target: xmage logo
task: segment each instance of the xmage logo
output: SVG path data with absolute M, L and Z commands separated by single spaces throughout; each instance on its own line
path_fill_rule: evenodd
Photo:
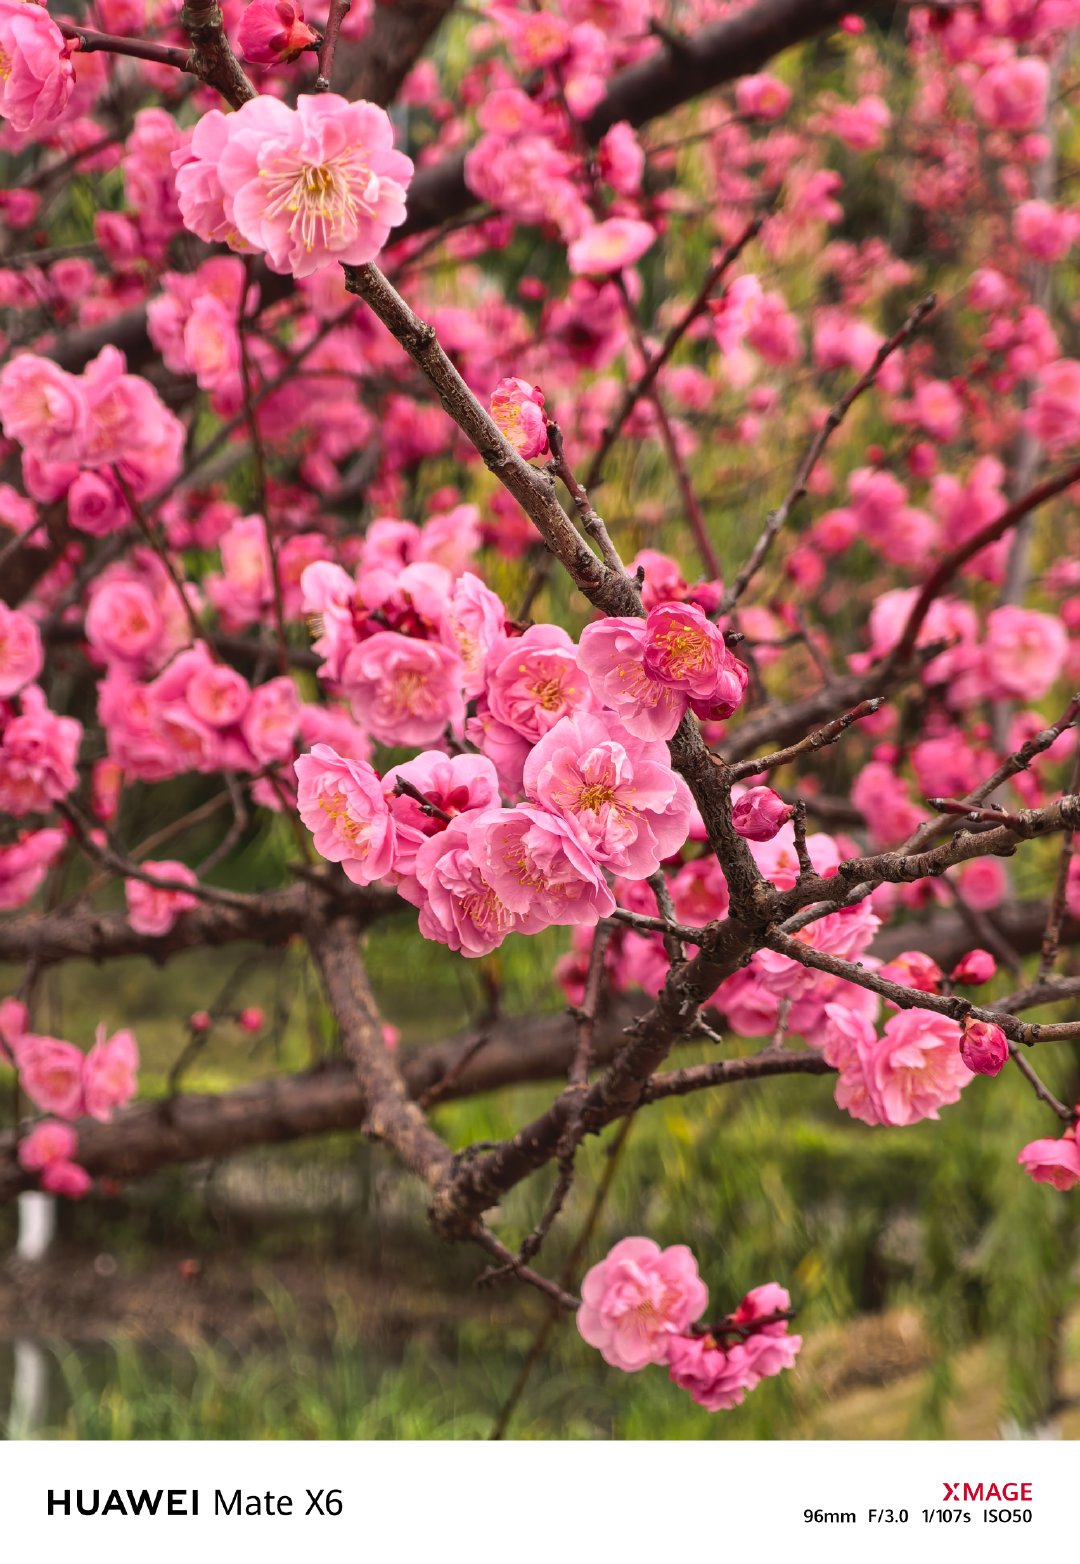
M 1031 1501 L 1033 1494 L 1033 1486 L 1031 1482 L 950 1483 L 944 1482 L 944 1500 L 958 1503 L 973 1502 L 1002 1502 Z

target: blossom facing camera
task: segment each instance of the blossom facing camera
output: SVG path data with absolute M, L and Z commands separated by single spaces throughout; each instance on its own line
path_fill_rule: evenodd
M 1018 1155 L 1017 1161 L 1029 1174 L 1035 1182 L 1048 1184 L 1058 1191 L 1067 1191 L 1080 1182 L 1080 1151 L 1072 1134 L 1067 1134 L 1059 1139 L 1045 1138 L 1027 1144 Z
M 71 48 L 44 7 L 25 0 L 0 0 L 0 118 L 21 134 L 33 134 L 62 115 L 75 87 L 75 72 L 70 58 Z
M 544 454 L 548 445 L 543 393 L 539 389 L 518 378 L 509 377 L 500 380 L 491 397 L 490 409 L 492 418 L 505 438 L 524 459 L 528 460 Z
M 732 811 L 732 822 L 737 833 L 745 839 L 755 841 L 767 841 L 773 839 L 794 813 L 793 806 L 786 804 L 775 791 L 765 785 L 746 790 L 735 802 Z
M 632 1373 L 653 1363 L 666 1363 L 673 1340 L 682 1335 L 704 1310 L 709 1296 L 699 1276 L 696 1260 L 686 1245 L 675 1245 L 663 1250 L 651 1239 L 630 1236 L 616 1244 L 604 1260 L 587 1271 L 582 1284 L 582 1302 L 577 1313 L 578 1330 L 588 1344 L 597 1348 L 610 1365 Z
M 287 0 L 251 0 L 240 21 L 237 33 L 237 41 L 243 58 L 251 64 L 269 66 L 292 61 L 312 45 L 318 42 L 318 35 L 305 21 L 302 7 Z
M 967 1018 L 964 1023 L 960 1047 L 961 1056 L 966 1066 L 974 1073 L 993 1077 L 999 1074 L 1009 1057 L 1009 1047 L 1004 1032 L 994 1024 Z

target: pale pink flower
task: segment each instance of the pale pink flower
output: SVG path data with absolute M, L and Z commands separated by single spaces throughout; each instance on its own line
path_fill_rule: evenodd
M 30 353 L 18 353 L 0 369 L 0 427 L 6 435 L 44 463 L 79 461 L 83 458 L 89 427 L 89 413 L 82 382 L 50 360 Z M 0 0 L 21 10 L 28 5 L 28 0 Z
M 396 830 L 393 870 L 395 874 L 412 874 L 416 852 L 426 839 L 443 831 L 448 823 L 436 815 L 424 813 L 414 798 L 396 790 L 399 778 L 411 784 L 438 810 L 451 816 L 489 809 L 500 803 L 496 769 L 488 757 L 466 754 L 449 756 L 430 750 L 387 771 L 382 779 L 382 787 Z
M 913 950 L 901 952 L 898 956 L 880 968 L 879 975 L 883 978 L 926 993 L 941 994 L 943 974 L 937 963 L 925 953 Z
M 395 632 L 382 631 L 357 644 L 346 657 L 342 671 L 342 684 L 357 720 L 381 743 L 393 745 L 426 745 L 440 738 L 448 726 L 456 733 L 461 733 L 465 714 L 462 691 L 463 673 L 461 660 L 453 650 L 434 642 L 417 640 Z
M 630 879 L 645 879 L 686 842 L 694 807 L 686 783 L 672 770 L 666 746 L 657 741 L 644 741 L 627 732 L 611 713 L 596 714 L 580 713 L 562 720 L 537 744 L 524 765 L 524 783 L 527 794 L 542 807 L 564 818 L 587 851 L 599 862 Z
M 626 729 L 640 738 L 666 740 L 673 736 L 686 710 L 686 698 L 681 692 L 651 676 L 644 666 L 645 620 L 629 617 L 613 617 L 595 621 L 582 631 L 577 658 L 597 699 L 613 709 Z
M 588 228 L 569 245 L 568 264 L 573 275 L 604 275 L 620 271 L 636 262 L 654 242 L 658 234 L 651 224 L 635 219 L 615 217 L 607 219 Z
M 256 687 L 240 721 L 240 730 L 243 738 L 257 764 L 264 765 L 274 762 L 286 762 L 292 759 L 295 735 L 299 721 L 301 708 L 300 696 L 291 678 L 279 676 Z
M 964 1022 L 960 1050 L 965 1065 L 975 1074 L 997 1076 L 1003 1068 L 1009 1057 L 1009 1045 L 1004 1033 L 999 1026 L 967 1017 Z
M 109 1121 L 115 1109 L 123 1106 L 136 1094 L 139 1054 L 135 1038 L 131 1030 L 123 1029 L 107 1038 L 105 1024 L 99 1024 L 96 1031 L 95 1042 L 85 1058 L 83 1072 L 84 1112 L 103 1123 Z
M 986 673 L 991 697 L 1019 698 L 1029 702 L 1040 699 L 1048 692 L 1062 672 L 1068 651 L 1068 635 L 1059 617 L 1011 605 L 1006 605 L 990 612 L 987 621 L 987 633 L 984 645 Z
M 235 251 L 248 251 L 254 249 L 237 231 L 231 211 L 225 209 L 225 195 L 218 172 L 218 165 L 229 136 L 230 126 L 233 117 L 211 108 L 199 118 L 186 144 L 176 149 L 172 155 L 178 204 L 185 227 L 208 243 L 226 243 Z
M 309 754 L 300 756 L 293 765 L 298 779 L 298 811 L 303 822 L 311 832 L 317 852 L 330 862 L 340 863 L 347 876 L 356 884 L 368 884 L 385 876 L 392 865 L 397 831 L 379 777 L 368 763 L 343 758 L 327 744 L 316 744 Z
M 744 838 L 757 841 L 767 841 L 776 836 L 782 826 L 792 817 L 794 807 L 787 804 L 770 787 L 760 786 L 746 790 L 733 804 L 732 819 L 735 830 Z
M 599 1349 L 606 1362 L 627 1372 L 634 1372 L 652 1363 L 666 1363 L 671 1345 L 699 1317 L 707 1306 L 708 1292 L 699 1275 L 696 1260 L 686 1245 L 675 1245 L 663 1250 L 651 1239 L 631 1236 L 618 1242 L 603 1261 L 589 1269 L 582 1281 L 582 1302 L 577 1313 L 577 1326 L 586 1343 Z
M 976 113 L 984 123 L 998 129 L 1013 131 L 1028 131 L 1040 126 L 1045 116 L 1049 85 L 1049 70 L 1044 60 L 1030 56 L 1006 59 L 991 65 L 982 75 L 971 90 Z
M 674 1384 L 689 1392 L 695 1402 L 708 1412 L 730 1409 L 741 1404 L 746 1394 L 758 1381 L 758 1376 L 753 1375 L 744 1345 L 736 1344 L 725 1350 L 710 1335 L 700 1336 L 680 1336 L 671 1342 L 668 1357 L 669 1376 Z M 801 1338 L 791 1338 L 801 1343 Z
M 997 962 L 990 952 L 977 948 L 966 953 L 957 964 L 950 975 L 952 983 L 967 986 L 978 986 L 990 981 L 997 973 Z
M 169 933 L 180 914 L 198 906 L 198 898 L 182 889 L 163 889 L 138 879 L 125 879 L 125 894 L 129 924 L 136 933 L 157 937 Z M 191 869 L 180 861 L 170 860 L 146 861 L 141 865 L 147 874 L 164 881 L 175 881 L 194 886 L 198 884 L 198 878 Z
M 960 1056 L 961 1029 L 955 1021 L 935 1013 L 916 1009 L 901 1012 L 887 1021 L 871 1065 L 870 1082 L 880 1107 L 881 1122 L 902 1127 L 926 1118 L 937 1119 L 939 1108 L 956 1102 L 973 1076 Z
M 939 442 L 948 443 L 956 439 L 962 427 L 964 412 L 961 400 L 951 385 L 944 380 L 926 380 L 919 383 L 912 401 L 912 413 L 915 420 L 927 434 Z
M 241 17 L 237 32 L 237 43 L 242 57 L 254 65 L 268 66 L 291 61 L 317 41 L 319 36 L 305 21 L 303 7 L 292 0 L 251 0 Z
M 71 48 L 44 7 L 27 0 L 0 0 L 0 119 L 6 120 L 15 131 L 23 135 L 33 135 L 63 114 L 75 86 L 75 72 L 70 58 Z
M 524 459 L 528 460 L 543 454 L 548 444 L 543 394 L 540 389 L 519 378 L 505 378 L 500 381 L 491 395 L 490 409 L 492 418 L 505 438 Z
M 48 1036 L 26 1033 L 16 1040 L 14 1052 L 21 1088 L 34 1104 L 44 1112 L 65 1119 L 77 1119 L 83 1108 L 83 1053 L 72 1044 Z
M 1029 418 L 1030 426 L 1038 439 L 1054 454 L 1076 443 L 1080 436 L 1080 360 L 1058 359 L 1041 368 L 1032 398 Z
M 484 879 L 504 905 L 521 919 L 524 933 L 552 925 L 592 925 L 615 910 L 615 901 L 599 867 L 564 819 L 527 804 L 516 808 L 489 810 L 472 819 L 468 831 L 469 850 Z
M 53 1119 L 39 1121 L 19 1143 L 17 1155 L 19 1164 L 26 1171 L 39 1172 L 52 1162 L 73 1160 L 77 1147 L 77 1133 L 68 1125 Z
M 485 955 L 500 946 L 508 933 L 529 927 L 529 923 L 510 910 L 485 878 L 468 847 L 468 829 L 475 816 L 470 814 L 456 817 L 444 831 L 422 843 L 415 856 L 414 876 L 401 883 L 400 894 L 420 909 L 418 928 L 422 936 L 471 958 Z
M 40 1181 L 42 1189 L 53 1194 L 72 1199 L 81 1199 L 93 1185 L 90 1176 L 82 1166 L 71 1161 L 61 1158 L 50 1162 L 41 1170 Z
M 239 722 L 247 709 L 252 696 L 252 691 L 246 679 L 234 669 L 224 664 L 209 663 L 196 670 L 187 685 L 185 694 L 189 707 L 200 720 L 215 728 L 227 728 Z
M 791 101 L 791 89 L 778 78 L 765 74 L 743 76 L 736 85 L 735 98 L 737 111 L 746 117 L 768 121 L 779 119 L 786 113 Z
M 463 690 L 466 697 L 472 698 L 482 694 L 485 684 L 485 665 L 490 652 L 503 636 L 506 622 L 506 609 L 500 598 L 469 571 L 464 571 L 457 580 L 443 618 L 442 639 L 459 653 L 463 667 Z
M 166 624 L 157 599 L 149 583 L 138 580 L 118 578 L 101 582 L 91 596 L 84 623 L 88 642 L 105 661 L 131 664 L 139 667 L 151 658 L 165 634 Z
M 268 95 L 251 99 L 228 119 L 226 136 L 217 164 L 226 221 L 255 249 L 264 251 L 271 270 L 303 277 L 332 262 L 357 265 L 373 260 L 405 216 L 405 192 L 413 171 L 411 159 L 393 149 L 393 129 L 387 113 L 375 104 L 328 94 L 299 96 L 295 110 Z
M 578 652 L 565 631 L 555 625 L 534 625 L 519 637 L 503 636 L 495 643 L 487 660 L 485 690 L 476 715 L 467 725 L 467 736 L 494 762 L 505 791 L 512 794 L 520 790 L 523 770 L 531 746 L 565 716 L 580 710 L 592 711 L 598 705 L 580 664 Z
M 1049 1184 L 1058 1191 L 1065 1191 L 1080 1183 L 1080 1150 L 1072 1133 L 1068 1133 L 1059 1139 L 1045 1138 L 1028 1143 L 1018 1155 L 1017 1161 L 1036 1182 Z
M 40 634 L 36 623 L 24 613 L 9 607 L 0 599 L 0 699 L 7 699 L 38 677 L 45 663 Z
M 841 103 L 828 113 L 828 129 L 853 150 L 860 152 L 878 151 L 884 144 L 886 131 L 891 124 L 891 112 L 883 99 L 875 95 L 865 95 L 852 104 Z

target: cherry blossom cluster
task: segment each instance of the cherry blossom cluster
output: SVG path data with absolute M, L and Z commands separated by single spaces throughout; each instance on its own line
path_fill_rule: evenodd
M 745 1296 L 736 1311 L 721 1322 L 703 1327 L 695 1324 L 708 1308 L 708 1290 L 699 1275 L 695 1257 L 684 1244 L 662 1249 L 648 1238 L 630 1237 L 619 1241 L 604 1259 L 584 1275 L 577 1326 L 585 1341 L 599 1350 L 607 1363 L 626 1372 L 636 1372 L 651 1364 L 667 1365 L 670 1379 L 709 1412 L 737 1407 L 762 1380 L 793 1366 L 802 1338 L 789 1332 L 790 1297 L 786 1290 L 773 1282 L 754 1289 Z

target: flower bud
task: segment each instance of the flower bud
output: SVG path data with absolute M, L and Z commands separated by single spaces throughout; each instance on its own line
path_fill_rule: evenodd
M 991 1023 L 975 1020 L 969 1017 L 965 1019 L 960 1047 L 961 1057 L 968 1068 L 978 1075 L 998 1076 L 1009 1056 L 1008 1042 L 1001 1028 Z
M 245 60 L 254 65 L 270 66 L 291 61 L 311 45 L 318 42 L 318 36 L 305 22 L 302 7 L 291 0 L 252 0 L 240 20 L 237 35 L 238 46 Z
M 753 841 L 768 841 L 775 837 L 783 825 L 791 818 L 794 811 L 775 791 L 765 786 L 759 786 L 748 790 L 734 803 L 732 813 L 733 826 L 740 836 Z
M 992 953 L 980 948 L 976 948 L 966 953 L 957 964 L 951 974 L 951 981 L 955 984 L 970 986 L 978 986 L 991 980 L 996 975 L 997 965 Z
M 548 444 L 543 392 L 518 378 L 503 378 L 492 393 L 490 408 L 492 419 L 506 439 L 523 458 L 527 460 L 545 453 Z
M 247 1007 L 241 1011 L 237 1019 L 239 1027 L 244 1031 L 250 1033 L 257 1033 L 262 1027 L 264 1023 L 264 1016 L 262 1010 L 256 1007 Z

